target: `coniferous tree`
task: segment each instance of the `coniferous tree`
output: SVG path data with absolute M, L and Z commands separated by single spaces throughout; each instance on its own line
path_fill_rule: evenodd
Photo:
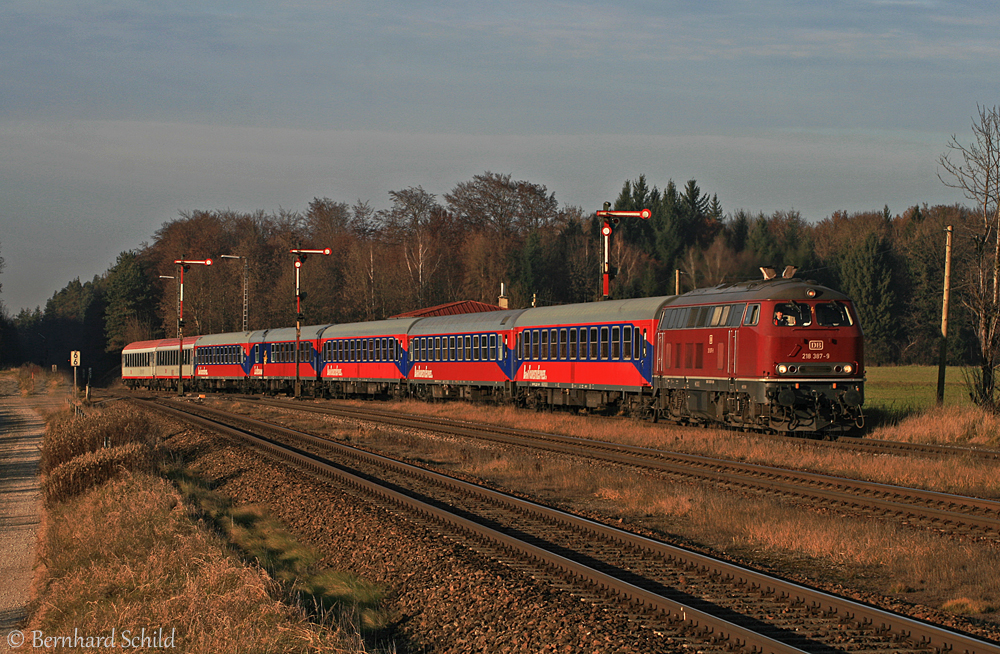
M 853 300 L 861 321 L 866 338 L 866 360 L 875 365 L 895 362 L 894 353 L 899 327 L 897 312 L 897 299 L 887 239 L 872 231 L 847 252 L 841 267 L 841 275 L 845 291 Z
M 108 271 L 105 318 L 106 350 L 110 352 L 119 351 L 130 342 L 152 338 L 154 327 L 153 317 L 156 300 L 151 284 L 135 252 L 128 251 L 120 253 L 114 266 Z

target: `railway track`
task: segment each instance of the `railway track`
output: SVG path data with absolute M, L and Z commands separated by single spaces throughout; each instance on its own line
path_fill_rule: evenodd
M 145 402 L 148 406 L 213 430 L 226 433 L 287 462 L 345 485 L 429 522 L 460 540 L 473 541 L 502 559 L 516 558 L 525 566 L 579 588 L 614 598 L 655 628 L 682 630 L 714 645 L 759 652 L 888 652 L 949 651 L 970 654 L 1000 654 L 999 645 L 892 613 L 630 533 L 320 437 L 204 407 L 172 401 Z
M 763 491 L 773 495 L 897 520 L 910 526 L 1000 541 L 1000 501 L 852 479 L 662 450 L 442 418 L 387 412 L 367 408 L 323 406 L 309 403 L 249 398 L 262 405 L 390 425 L 397 427 L 431 431 L 508 445 L 589 458 L 649 470 L 687 481 L 707 481 L 729 489 Z

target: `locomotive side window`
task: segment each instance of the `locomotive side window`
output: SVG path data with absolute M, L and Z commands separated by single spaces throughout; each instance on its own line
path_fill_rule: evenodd
M 714 327 L 726 325 L 729 319 L 729 315 L 732 305 L 721 305 L 713 308 L 712 313 L 711 321 L 710 325 Z
M 828 303 L 817 303 L 815 306 L 816 317 L 817 323 L 821 326 L 848 326 L 853 324 L 848 311 L 846 305 L 838 302 L 830 302 Z
M 496 334 L 489 334 L 489 360 L 496 360 L 497 358 L 496 338 Z
M 745 310 L 747 305 L 745 303 L 741 304 L 731 305 L 728 323 L 727 326 L 731 327 L 735 327 L 739 326 L 743 318 Z
M 760 304 L 751 304 L 747 309 L 743 323 L 746 326 L 753 326 L 758 324 L 760 313 Z

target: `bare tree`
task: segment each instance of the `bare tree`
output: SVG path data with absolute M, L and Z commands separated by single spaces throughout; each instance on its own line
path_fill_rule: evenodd
M 380 214 L 391 235 L 397 239 L 402 246 L 409 275 L 417 306 L 424 306 L 428 285 L 441 260 L 440 254 L 437 250 L 432 222 L 435 212 L 442 210 L 434 196 L 419 186 L 405 189 L 401 191 L 390 191 L 389 195 L 393 203 L 392 208 Z
M 992 409 L 997 409 L 994 397 L 995 381 L 995 369 L 1000 341 L 998 330 L 998 314 L 1000 295 L 1000 113 L 997 106 L 990 108 L 977 106 L 979 116 L 972 121 L 973 140 L 967 144 L 960 143 L 954 134 L 948 142 L 948 152 L 940 156 L 938 162 L 947 176 L 937 175 L 945 185 L 962 190 L 966 197 L 975 202 L 981 214 L 981 225 L 971 236 L 975 246 L 971 280 L 962 302 L 972 313 L 982 357 L 980 371 L 973 396 L 977 404 Z

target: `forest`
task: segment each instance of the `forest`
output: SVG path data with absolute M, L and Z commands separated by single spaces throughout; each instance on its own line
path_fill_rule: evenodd
M 130 341 L 177 336 L 179 259 L 214 259 L 211 266 L 191 266 L 184 277 L 184 336 L 242 330 L 244 287 L 247 283 L 249 330 L 296 324 L 294 248 L 331 248 L 331 255 L 311 254 L 300 268 L 304 325 L 373 320 L 461 299 L 496 303 L 503 282 L 512 308 L 600 300 L 601 224 L 593 212 L 561 204 L 545 186 L 487 171 L 437 197 L 418 186 L 388 192 L 389 209 L 374 211 L 367 202 L 350 203 L 315 197 L 305 211 L 251 212 L 192 210 L 164 223 L 148 242 L 120 254 L 106 272 L 88 281 L 73 279 L 41 308 L 0 315 L 0 365 L 65 363 L 69 350 L 80 350 L 97 383 L 116 376 L 120 349 Z M 650 220 L 623 219 L 613 234 L 611 264 L 617 273 L 610 286 L 613 299 L 675 293 L 675 271 L 680 271 L 680 291 L 759 278 L 759 266 L 798 266 L 798 275 L 844 291 L 855 300 L 866 336 L 868 364 L 936 364 L 940 331 L 946 225 L 954 225 L 953 299 L 949 324 L 949 363 L 977 364 L 979 354 L 972 317 L 961 297 L 984 253 L 981 212 L 961 206 L 912 206 L 895 215 L 887 208 L 864 213 L 837 213 L 812 224 L 792 210 L 763 214 L 739 209 L 726 213 L 715 194 L 709 195 L 690 179 L 681 189 L 670 179 L 661 189 L 642 177 L 625 181 L 612 207 L 622 210 L 651 209 Z

